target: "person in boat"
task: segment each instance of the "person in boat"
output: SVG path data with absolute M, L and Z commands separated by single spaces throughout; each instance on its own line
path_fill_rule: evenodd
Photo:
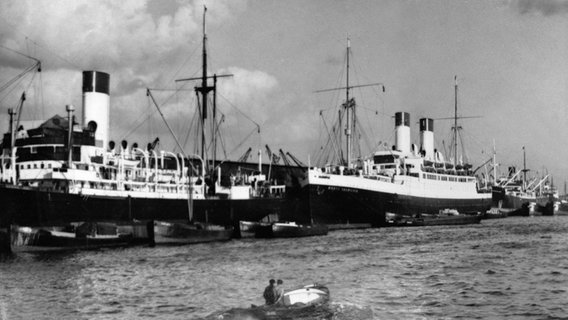
M 277 281 L 276 289 L 275 287 L 276 295 L 276 300 L 275 304 L 283 304 L 284 291 L 283 284 L 283 280 L 279 279 Z
M 270 279 L 269 284 L 265 289 L 263 295 L 266 305 L 274 305 L 276 301 L 276 292 L 275 281 L 274 279 Z

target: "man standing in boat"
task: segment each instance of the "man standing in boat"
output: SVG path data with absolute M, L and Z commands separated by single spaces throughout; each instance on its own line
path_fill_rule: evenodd
M 274 279 L 270 279 L 269 284 L 265 289 L 263 295 L 266 305 L 273 305 L 275 304 L 277 295 L 276 294 L 275 280 Z

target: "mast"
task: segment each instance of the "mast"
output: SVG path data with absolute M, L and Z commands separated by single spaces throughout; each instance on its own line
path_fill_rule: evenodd
M 493 141 L 493 178 L 493 185 L 497 185 L 497 168 L 496 157 L 496 153 L 495 138 Z
M 346 156 L 347 168 L 350 168 L 351 160 L 351 115 L 352 117 L 350 110 L 352 106 L 349 97 L 349 89 L 350 91 L 349 82 L 349 70 L 350 64 L 349 66 L 350 44 L 350 40 L 348 37 L 347 42 L 346 54 L 347 54 L 346 60 L 347 62 L 346 70 L 347 74 L 346 75 L 346 100 L 345 104 L 346 112 L 346 127 L 345 131 L 346 137 Z
M 204 5 L 203 22 L 203 37 L 202 60 L 202 77 L 179 79 L 175 81 L 188 81 L 201 80 L 201 87 L 195 87 L 196 94 L 201 94 L 201 113 L 200 117 L 201 131 L 201 157 L 204 162 L 204 166 L 206 167 L 208 163 L 206 149 L 206 124 L 208 105 L 207 98 L 209 91 L 214 91 L 212 111 L 212 136 L 213 140 L 212 144 L 214 149 L 213 154 L 213 162 L 214 164 L 216 153 L 216 146 L 217 126 L 215 118 L 216 116 L 216 87 L 217 79 L 223 77 L 232 77 L 232 74 L 207 76 L 207 46 L 206 23 L 206 13 L 207 9 Z M 208 78 L 213 78 L 214 86 L 208 86 Z M 207 168 L 203 168 L 204 172 Z
M 205 149 L 205 120 L 207 117 L 207 95 L 213 88 L 207 86 L 207 54 L 206 45 L 207 41 L 206 28 L 206 13 L 207 9 L 204 5 L 203 20 L 203 37 L 202 60 L 202 68 L 201 87 L 196 87 L 196 90 L 201 93 L 202 99 L 201 128 L 201 155 L 205 162 L 205 166 L 207 166 L 206 156 Z M 202 169 L 205 170 L 205 168 Z
M 526 171 L 527 173 L 526 164 L 526 159 L 525 146 L 522 147 L 523 153 L 523 191 L 525 190 L 526 184 Z
M 73 111 L 75 110 L 73 105 L 68 105 L 66 106 L 66 110 L 68 113 L 68 131 L 67 150 L 68 154 L 67 165 L 70 170 L 72 166 L 72 162 L 73 140 Z
M 457 129 L 458 131 L 457 122 L 457 108 L 458 100 L 457 95 L 458 97 L 458 91 L 457 76 L 456 74 L 454 78 L 455 82 L 455 101 L 454 108 L 455 106 L 454 119 L 454 162 L 453 160 L 454 168 L 457 164 Z
M 353 142 L 352 137 L 355 125 L 355 108 L 356 106 L 355 99 L 350 97 L 350 90 L 354 88 L 368 87 L 373 86 L 378 86 L 382 87 L 382 91 L 385 92 L 385 86 L 381 83 L 375 83 L 351 86 L 349 82 L 350 68 L 350 39 L 347 37 L 347 47 L 346 51 L 347 55 L 346 60 L 346 86 L 337 88 L 320 90 L 315 91 L 315 93 L 319 93 L 332 91 L 343 90 L 345 89 L 346 93 L 346 102 L 341 106 L 345 109 L 346 125 L 345 129 L 346 143 L 346 166 L 350 168 L 352 159 L 351 151 Z M 339 128 L 342 126 L 342 116 L 343 114 L 340 108 L 339 113 Z M 339 138 L 337 144 L 342 145 L 341 137 L 342 137 L 340 128 L 338 133 Z M 340 162 L 344 161 L 341 154 L 344 150 L 340 149 L 339 151 L 340 157 Z M 335 134 L 335 128 L 332 133 Z
M 16 112 L 11 108 L 8 109 L 8 110 L 10 121 L 10 159 L 11 179 L 11 183 L 15 184 L 17 183 L 16 178 L 17 180 L 16 169 L 16 154 L 15 139 L 16 141 L 15 122 L 14 124 Z

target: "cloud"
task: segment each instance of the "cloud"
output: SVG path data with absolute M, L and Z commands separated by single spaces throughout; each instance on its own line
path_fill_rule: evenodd
M 230 67 L 224 70 L 220 70 L 219 74 L 233 74 L 232 78 L 218 80 L 219 88 L 219 92 L 234 107 L 225 109 L 232 113 L 241 112 L 245 114 L 257 123 L 261 124 L 266 121 L 273 112 L 275 105 L 272 95 L 278 87 L 278 82 L 276 78 L 262 71 L 254 70 L 248 70 L 237 67 Z M 240 110 L 236 112 L 235 108 Z
M 98 70 L 116 74 L 124 72 L 129 78 L 113 75 L 113 83 L 124 85 L 127 91 L 115 90 L 118 94 L 126 94 L 132 91 L 132 82 L 137 83 L 142 79 L 149 82 L 163 80 L 161 74 L 165 67 L 181 63 L 194 46 L 199 46 L 203 14 L 202 1 L 188 1 L 173 3 L 176 7 L 172 14 L 155 16 L 149 10 L 147 1 L 139 0 L 117 1 L 105 0 L 99 1 L 77 0 L 39 1 L 31 0 L 9 0 L 0 2 L 0 16 L 3 21 L 0 45 L 21 52 L 29 52 L 30 43 L 35 49 L 33 54 L 43 61 L 44 68 L 57 69 L 69 69 Z M 209 6 L 207 18 L 207 27 L 214 27 L 241 12 L 246 5 L 245 1 L 215 1 Z M 22 58 L 3 54 L 0 57 L 0 66 L 12 66 L 21 67 Z
M 568 0 L 516 0 L 511 3 L 515 8 L 517 10 L 522 14 L 539 13 L 545 16 L 549 16 L 557 14 L 563 14 L 568 12 Z
M 107 72 L 111 77 L 111 106 L 114 118 L 110 125 L 122 126 L 132 123 L 147 107 L 145 92 L 146 87 L 164 87 L 173 85 L 173 73 L 183 74 L 185 70 L 180 71 L 182 64 L 187 60 L 190 53 L 201 47 L 201 38 L 204 1 L 173 1 L 161 3 L 160 6 L 170 6 L 156 12 L 149 0 L 132 0 L 122 1 L 102 0 L 98 1 L 82 0 L 6 0 L 0 2 L 0 47 L 0 84 L 4 84 L 34 62 L 14 52 L 21 52 L 41 60 L 43 68 L 41 82 L 43 87 L 41 101 L 25 110 L 23 117 L 30 119 L 45 119 L 57 113 L 64 113 L 65 104 L 81 105 L 81 70 L 95 70 Z M 207 28 L 216 28 L 242 13 L 248 5 L 246 1 L 221 0 L 207 3 Z M 24 89 L 28 91 L 28 100 L 38 89 L 26 89 L 30 76 L 15 89 L 4 105 L 14 105 Z M 200 66 L 198 53 L 190 62 Z M 124 128 L 115 128 L 114 132 L 125 132 Z M 0 92 L 0 99 L 4 99 L 5 92 Z M 5 127 L 5 121 L 0 124 L 1 129 Z M 32 113 L 32 108 L 41 109 Z M 183 110 L 182 106 L 174 110 Z

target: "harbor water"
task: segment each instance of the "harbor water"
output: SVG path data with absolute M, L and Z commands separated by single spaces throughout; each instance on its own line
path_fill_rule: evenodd
M 2 258 L 0 265 L 0 319 L 190 319 L 213 318 L 225 310 L 262 303 L 262 292 L 270 278 L 283 279 L 287 288 L 315 282 L 327 285 L 330 290 L 335 319 L 567 319 L 568 313 L 568 216 L 487 219 L 476 225 L 352 230 L 334 231 L 323 237 L 266 240 L 246 239 L 219 243 L 172 247 L 136 247 L 90 251 L 41 254 L 22 253 Z

